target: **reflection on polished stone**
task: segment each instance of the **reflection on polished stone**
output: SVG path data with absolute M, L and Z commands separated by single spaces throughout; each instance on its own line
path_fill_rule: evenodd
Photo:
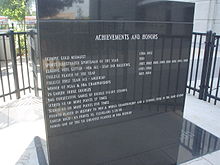
M 39 11 L 39 15 L 40 19 L 68 19 L 72 20 L 76 19 L 83 20 L 115 20 L 113 21 L 120 20 L 131 20 L 154 21 L 164 21 L 193 22 L 193 16 L 194 8 L 192 4 L 188 3 L 188 4 L 180 2 L 169 1 L 147 0 L 87 0 L 38 0 Z
M 190 160 L 194 159 L 213 152 L 220 150 L 220 139 L 214 135 L 199 127 L 191 122 L 187 120 L 183 120 L 182 134 L 181 134 L 179 151 L 178 160 L 179 163 L 183 163 Z

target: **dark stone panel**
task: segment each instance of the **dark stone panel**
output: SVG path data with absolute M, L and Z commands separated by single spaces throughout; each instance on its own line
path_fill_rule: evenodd
M 193 22 L 194 4 L 192 3 L 176 2 L 172 1 L 162 0 L 161 1 L 155 0 L 98 0 L 38 0 L 38 4 L 39 16 L 40 19 L 55 19 L 86 20 L 128 20 L 132 21 L 136 20 L 141 21 L 160 21 L 183 22 Z
M 194 8 L 192 3 L 187 3 L 167 1 L 127 0 L 38 0 L 39 33 L 41 57 L 44 111 L 47 136 L 49 159 L 51 165 L 171 165 L 181 161 L 189 159 L 184 157 L 177 161 L 178 155 L 183 117 L 187 72 L 191 40 L 193 12 Z M 111 38 L 106 39 L 106 35 L 123 35 L 122 39 Z M 102 77 L 108 84 L 94 85 L 101 82 Z M 97 39 L 100 35 L 102 39 Z M 97 76 L 101 79 L 96 80 Z M 147 40 L 144 36 L 148 36 Z
M 115 94 L 108 97 L 110 104 L 117 104 L 131 101 L 135 101 L 182 94 L 180 98 L 169 98 L 161 100 L 155 100 L 151 102 L 138 105 L 123 107 L 124 111 L 133 111 L 132 115 L 123 117 L 97 121 L 89 123 L 51 129 L 48 111 L 48 91 L 46 67 L 47 66 L 43 65 L 43 72 L 44 90 L 46 94 L 44 100 L 46 107 L 45 113 L 50 157 L 51 164 L 72 164 L 68 162 L 77 162 L 78 165 L 91 164 L 103 164 L 108 163 L 126 165 L 128 161 L 132 162 L 135 161 L 147 164 L 145 156 L 154 158 L 152 154 L 166 155 L 162 149 L 171 145 L 177 146 L 179 141 L 179 136 L 181 132 L 182 116 L 188 62 L 171 64 L 159 64 L 152 66 L 152 75 L 138 76 L 139 60 L 138 52 L 142 52 L 153 51 L 152 55 L 146 57 L 145 62 L 181 60 L 189 58 L 185 54 L 189 52 L 189 48 L 190 34 L 183 35 L 167 34 L 164 30 L 160 31 L 160 25 L 173 27 L 175 25 L 167 23 L 154 24 L 154 31 L 158 33 L 159 39 L 154 41 L 150 40 L 106 41 L 94 41 L 96 34 L 123 33 L 136 34 L 134 33 L 144 34 L 145 28 L 152 25 L 152 23 L 141 23 L 125 22 L 120 30 L 116 29 L 123 23 L 112 23 L 115 29 L 111 29 L 107 26 L 111 23 L 98 22 L 45 22 L 40 24 L 40 31 L 42 58 L 49 57 L 65 56 L 81 54 L 86 54 L 88 59 L 94 60 L 96 59 L 117 58 L 121 62 L 130 62 L 132 67 L 126 68 L 115 68 L 106 70 L 98 69 L 97 75 L 104 75 L 113 82 L 109 85 L 97 86 L 93 88 L 93 92 L 104 91 L 112 89 L 128 88 L 128 92 L 123 94 Z M 158 164 L 167 162 L 167 165 L 172 164 L 177 161 L 178 147 L 173 147 L 174 152 L 173 159 L 163 156 L 159 159 L 152 161 Z M 187 28 L 191 29 L 193 25 L 183 26 Z M 138 158 L 131 156 L 141 154 Z M 183 45 L 188 43 L 188 47 Z
M 171 111 L 170 113 L 159 113 L 159 114 L 132 120 L 128 122 L 124 122 L 116 124 L 111 124 L 106 126 L 102 126 L 84 131 L 77 132 L 54 137 L 50 137 L 49 147 L 53 152 L 51 156 L 51 164 L 70 164 L 75 163 L 79 165 L 89 164 L 93 165 L 98 164 L 102 164 L 127 165 L 128 159 L 134 159 L 141 162 L 145 165 L 155 162 L 162 164 L 165 158 L 167 162 L 163 165 L 169 165 L 177 161 L 177 157 L 179 140 L 177 137 L 179 137 L 182 124 L 181 117 Z M 174 148 L 175 152 L 171 160 L 164 149 L 175 144 L 176 144 Z M 167 129 L 164 128 L 164 122 L 166 125 Z M 159 154 L 163 155 L 161 158 Z M 157 157 L 157 160 L 153 159 Z
M 152 65 L 152 75 L 138 76 L 139 61 L 138 52 L 143 51 L 143 46 L 146 44 L 144 51 L 153 51 L 152 55 L 146 58 L 145 62 L 159 61 L 161 60 L 169 61 L 181 59 L 188 60 L 188 57 L 182 56 L 180 59 L 179 47 L 184 43 L 178 42 L 182 37 L 185 40 L 190 41 L 190 35 L 182 36 L 168 35 L 164 35 L 164 31 L 160 32 L 159 29 L 160 24 L 155 24 L 158 29 L 158 33 L 159 38 L 157 41 L 149 40 L 110 41 L 94 41 L 96 34 L 106 34 L 110 33 L 108 29 L 101 28 L 106 23 L 68 22 L 59 23 L 53 22 L 44 23 L 40 24 L 41 33 L 40 34 L 42 41 L 41 47 L 42 51 L 42 57 L 61 56 L 67 56 L 76 54 L 86 54 L 88 59 L 105 59 L 106 57 L 111 58 L 118 58 L 120 62 L 130 62 L 132 67 L 128 68 L 114 68 L 109 71 L 100 69 L 97 72 L 98 75 L 105 75 L 112 81 L 111 85 L 97 86 L 93 88 L 93 92 L 101 91 L 109 89 L 120 89 L 124 87 L 128 88 L 128 92 L 124 95 L 120 94 L 109 96 L 109 101 L 113 104 L 123 103 L 123 102 L 135 100 L 135 101 L 160 97 L 170 96 L 176 94 L 184 94 L 185 92 L 186 77 L 188 62 L 171 64 L 172 63 Z M 129 117 L 124 117 L 123 120 L 129 120 L 135 117 L 140 117 L 144 114 L 151 115 L 158 112 L 153 110 L 157 108 L 157 103 L 174 111 L 176 106 L 182 106 L 181 111 L 183 110 L 183 95 L 179 98 L 171 99 L 149 103 L 152 110 L 149 113 L 148 108 L 143 108 L 144 105 L 134 105 L 133 115 Z M 124 32 L 125 28 L 135 25 L 131 22 L 126 22 L 123 29 L 117 33 L 127 33 L 132 34 L 137 31 L 135 27 Z M 70 127 L 55 130 L 51 130 L 49 134 L 60 134 L 74 130 L 74 126 Z M 94 126 L 106 123 L 109 121 L 99 121 L 94 124 L 84 125 L 81 129 L 87 129 Z M 143 28 L 141 30 L 139 22 L 138 33 L 140 34 L 144 34 L 146 25 L 152 25 L 152 23 L 145 23 L 141 23 Z M 46 92 L 48 87 L 46 80 L 46 72 L 43 72 L 43 77 Z M 183 54 L 188 53 L 190 47 L 182 46 Z M 164 39 L 164 48 L 162 51 L 162 42 Z M 116 28 L 120 23 L 114 23 Z M 45 99 L 46 105 L 48 104 L 46 95 Z M 114 122 L 115 119 L 111 119 L 109 123 Z M 177 76 L 178 71 L 181 76 Z M 46 70 L 45 64 L 43 70 Z M 77 125 L 76 130 L 80 128 Z M 115 34 L 115 30 L 111 33 Z M 130 107 L 125 107 L 129 110 Z M 188 28 L 192 27 L 190 24 Z

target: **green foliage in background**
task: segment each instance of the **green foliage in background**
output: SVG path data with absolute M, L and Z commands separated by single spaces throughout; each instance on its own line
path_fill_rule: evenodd
M 7 16 L 8 16 L 9 19 L 13 20 L 20 21 L 20 22 L 24 20 L 26 12 L 26 0 L 0 0 L 0 15 Z
M 35 0 L 0 0 L 0 16 L 7 16 L 10 20 L 17 21 L 20 23 L 19 26 L 15 27 L 13 30 L 17 32 L 21 31 L 25 31 L 25 16 L 28 15 L 28 16 L 32 15 L 31 11 L 31 3 L 35 2 L 33 1 Z M 20 35 L 20 41 L 19 43 L 18 36 L 19 35 L 15 35 L 15 41 L 16 53 L 18 56 L 22 56 L 26 54 L 25 49 L 26 48 L 25 41 L 26 39 L 24 35 Z

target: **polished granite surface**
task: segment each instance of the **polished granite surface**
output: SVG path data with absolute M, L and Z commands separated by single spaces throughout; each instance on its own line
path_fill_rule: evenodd
M 198 155 L 195 150 L 196 146 L 187 146 L 197 140 L 198 129 L 192 125 L 188 130 L 188 124 L 183 123 L 183 114 L 191 38 L 193 23 L 194 4 L 168 1 L 130 0 L 125 1 L 117 0 L 38 0 L 38 16 L 42 74 L 44 112 L 46 127 L 49 160 L 51 165 L 68 165 L 73 163 L 80 165 L 170 165 L 184 161 L 185 156 L 178 158 L 178 150 L 187 154 L 186 146 L 193 152 L 192 157 Z M 179 146 L 180 142 L 184 145 L 184 150 Z M 182 127 L 186 128 L 181 132 Z M 185 140 L 180 141 L 180 137 Z
M 151 23 L 147 22 L 135 23 L 131 22 L 121 23 L 114 23 L 115 28 L 111 28 L 112 23 L 92 22 L 88 23 L 62 22 L 40 22 L 40 33 L 42 57 L 42 75 L 44 87 L 44 97 L 45 119 L 47 131 L 50 160 L 53 165 L 67 164 L 74 161 L 79 165 L 91 164 L 100 164 L 137 165 L 155 163 L 158 165 L 166 165 L 175 164 L 177 160 L 182 123 L 182 116 L 185 97 L 185 87 L 187 74 L 188 60 L 188 55 L 190 48 L 191 33 L 192 25 L 186 24 L 181 25 L 173 23 Z M 127 33 L 131 34 L 138 31 L 139 34 L 143 34 L 146 29 L 152 29 L 151 34 L 157 33 L 159 37 L 155 40 L 139 41 L 135 40 L 121 41 L 94 41 L 96 35 L 103 34 Z M 73 92 L 66 87 L 76 88 L 70 84 L 79 84 L 79 86 L 87 86 L 101 82 L 96 80 L 93 76 L 102 78 L 109 84 L 101 85 L 97 85 L 87 88 L 91 92 L 84 94 L 92 96 L 87 98 L 91 100 L 92 104 L 79 104 L 86 99 L 79 100 L 79 95 L 68 94 L 67 97 L 59 96 L 59 92 L 53 90 L 62 86 L 61 94 Z M 93 106 L 95 98 L 93 96 L 97 94 L 107 102 L 107 106 Z M 140 62 L 151 65 L 145 68 L 150 68 L 150 72 L 141 72 Z M 149 52 L 150 55 L 146 56 L 141 62 L 141 52 Z M 106 58 L 110 61 L 117 61 L 107 65 L 101 64 Z M 88 65 L 93 68 L 92 72 L 87 70 L 88 67 L 87 62 L 97 63 L 98 60 L 98 64 Z M 67 114 L 75 114 L 73 115 L 68 115 L 70 122 L 60 122 L 67 119 L 61 118 Z M 78 108 L 82 114 L 77 115 L 71 107 Z M 81 82 L 86 76 L 75 76 L 83 73 L 88 74 L 85 82 Z M 74 67 L 78 69 L 83 68 L 83 71 L 69 71 Z M 82 60 L 74 60 L 79 55 L 84 55 Z M 54 101 L 71 97 L 75 99 L 69 100 Z M 89 111 L 85 116 L 86 119 L 78 120 L 84 116 L 84 111 Z M 69 65 L 61 66 L 65 63 L 74 63 L 74 66 Z M 120 67 L 108 68 L 103 68 L 111 65 Z M 67 83 L 63 84 L 55 84 L 61 82 L 65 79 Z M 63 77 L 76 74 L 71 78 L 61 78 Z M 78 67 L 77 63 L 86 63 Z M 119 89 L 124 93 L 115 93 Z M 178 26 L 180 30 L 172 30 Z M 93 118 L 95 113 L 99 118 Z M 62 73 L 53 73 L 54 70 Z M 77 91 L 83 88 L 76 87 Z M 50 66 L 57 64 L 55 68 Z M 92 107 L 80 107 L 86 105 Z M 75 83 L 71 81 L 80 81 Z M 107 115 L 111 112 L 115 112 L 109 115 Z M 59 77 L 55 79 L 52 77 Z
M 157 21 L 180 22 L 186 22 L 191 23 L 193 20 L 194 7 L 193 3 L 188 3 L 164 0 L 161 1 L 157 0 L 99 0 L 38 0 L 39 19 L 44 20 L 60 20 L 64 19 L 71 20 L 109 20 L 120 21 L 124 20 L 131 21 Z

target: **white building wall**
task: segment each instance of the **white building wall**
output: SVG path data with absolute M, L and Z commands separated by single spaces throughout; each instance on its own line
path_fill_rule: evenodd
M 195 3 L 195 8 L 194 23 L 194 27 L 193 31 L 196 32 L 206 32 L 209 30 L 213 30 L 211 31 L 215 32 L 220 35 L 220 0 L 184 0 L 182 1 L 193 2 Z
M 216 11 L 215 9 L 216 13 L 215 15 L 214 26 L 213 31 L 217 32 L 220 36 L 220 0 L 217 0 L 216 7 Z

